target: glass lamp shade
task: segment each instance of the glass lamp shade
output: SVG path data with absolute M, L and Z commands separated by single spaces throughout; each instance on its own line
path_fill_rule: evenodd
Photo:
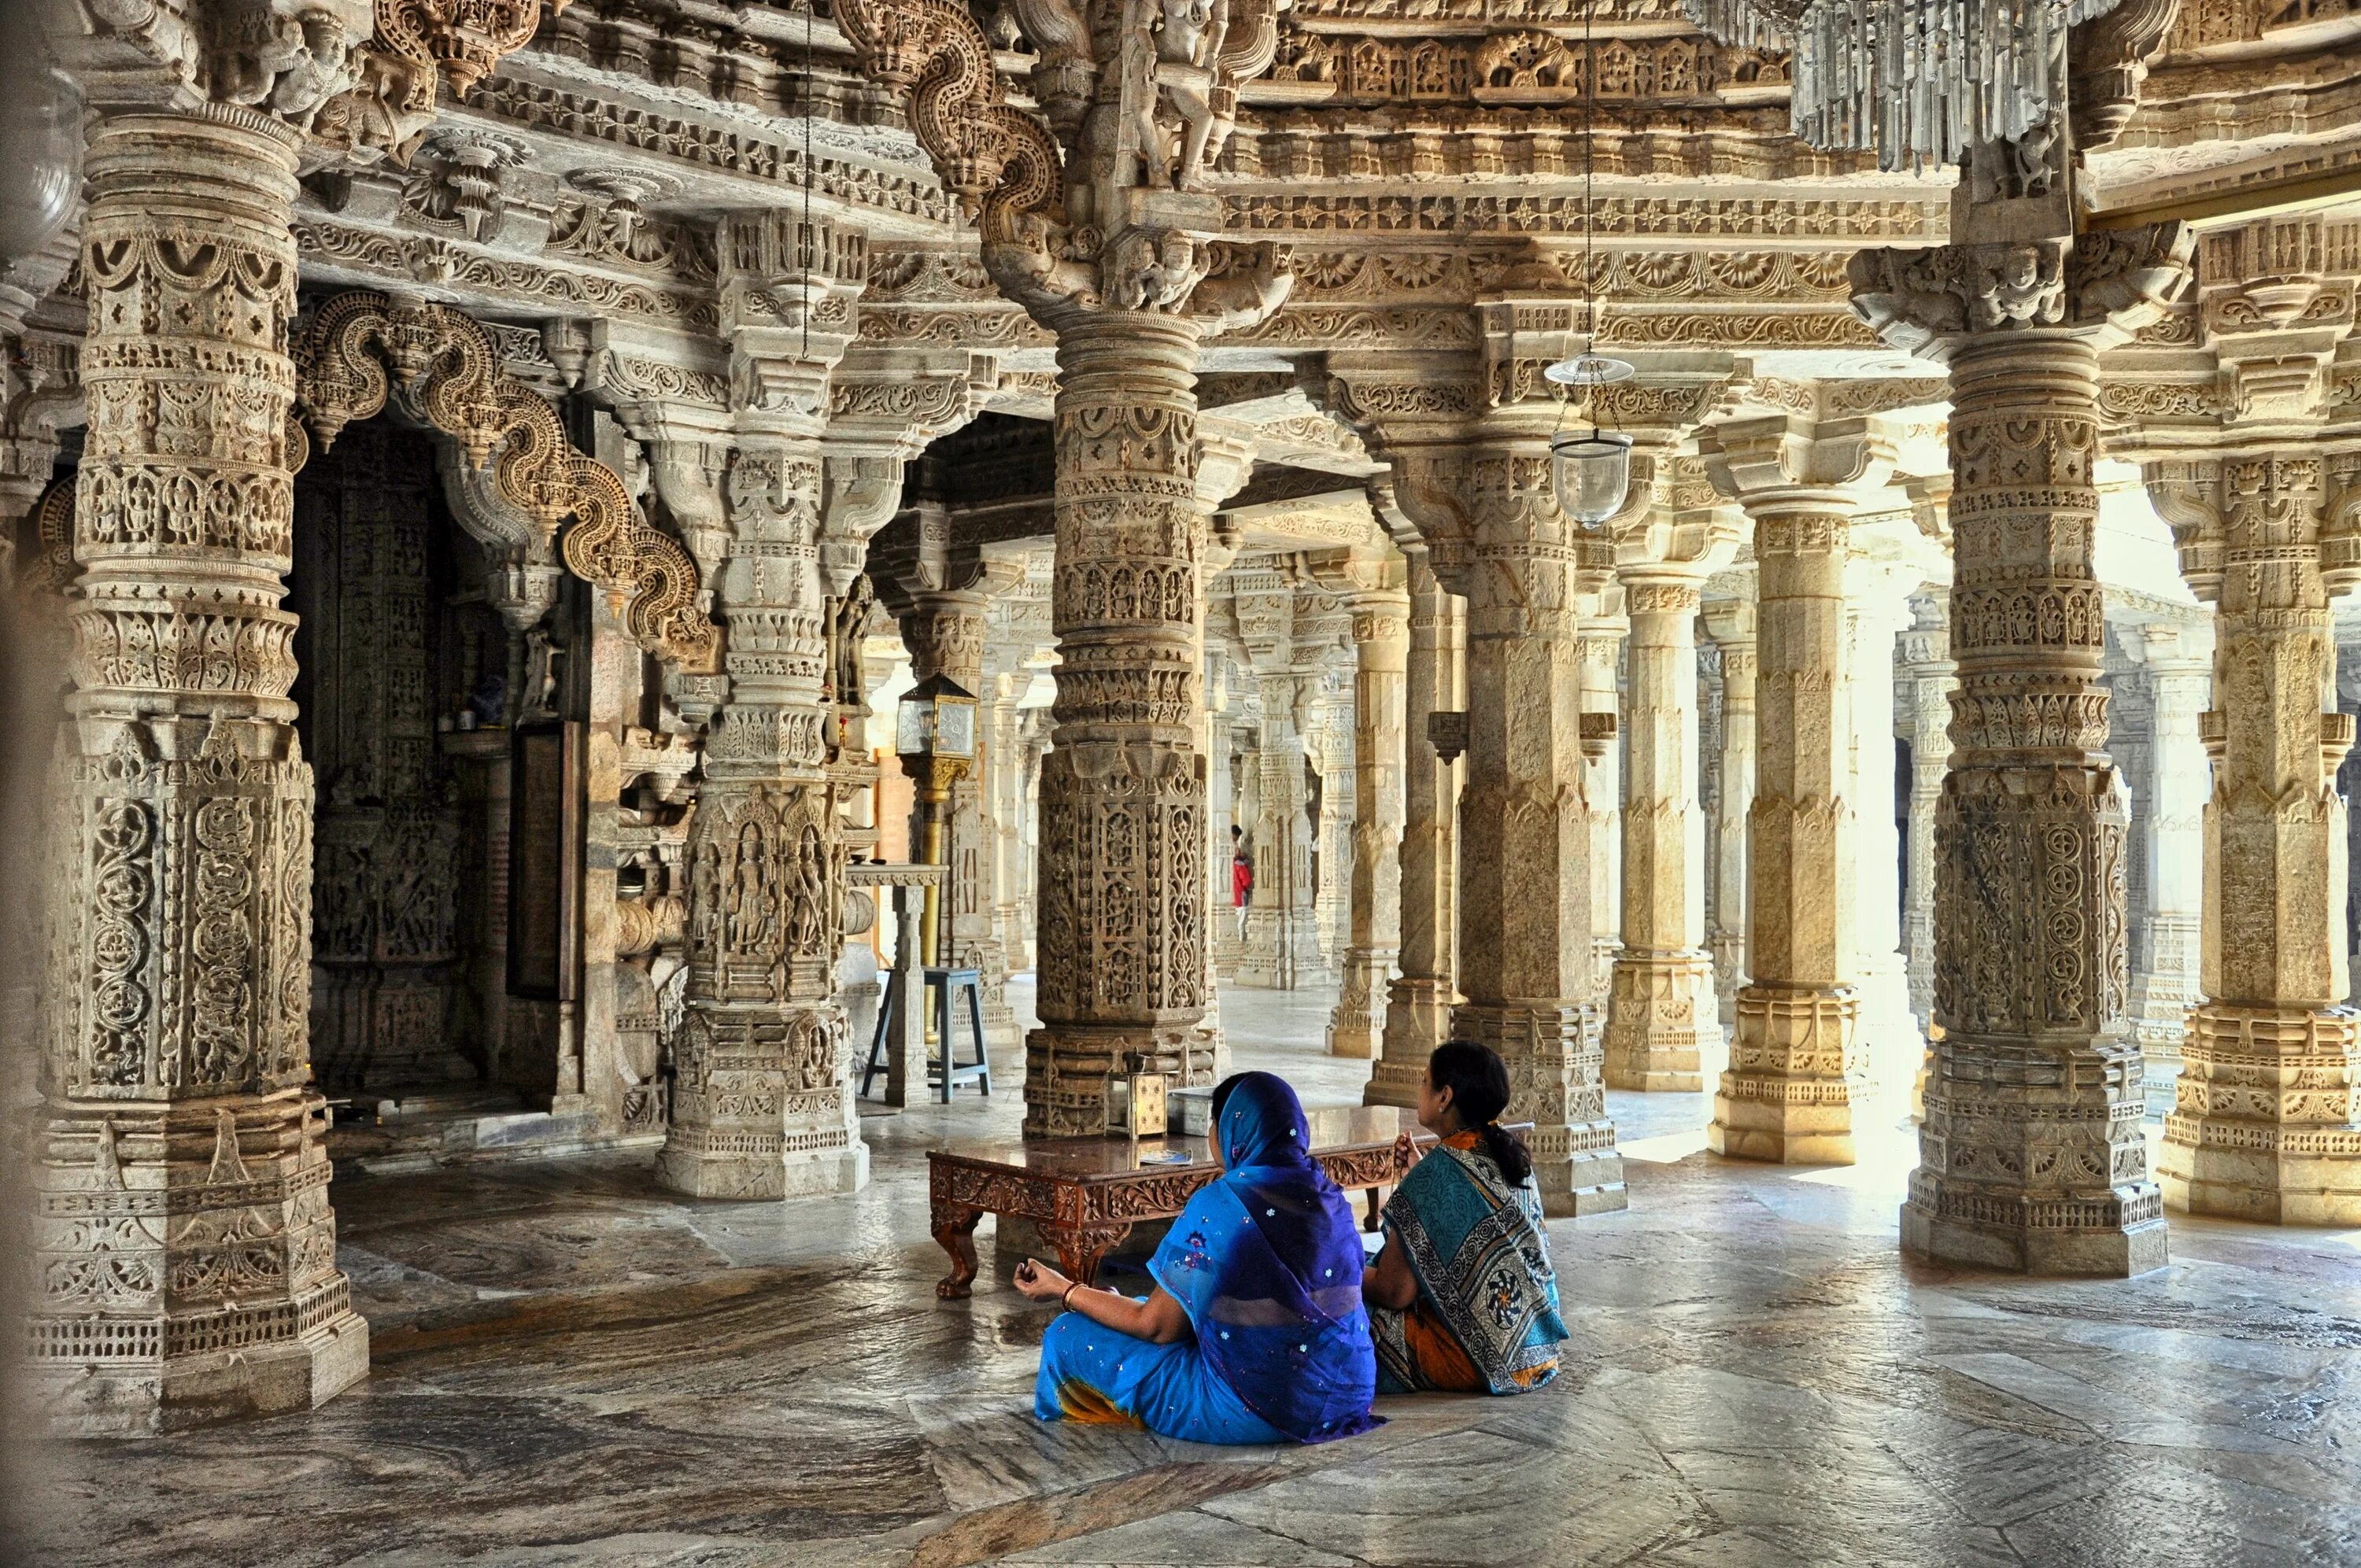
M 974 756 L 976 698 L 958 684 L 940 674 L 930 677 L 905 694 L 898 704 L 895 751 L 898 756 L 969 760 Z
M 81 102 L 71 82 L 40 62 L 41 49 L 27 47 L 0 63 L 0 167 L 14 171 L 0 186 L 0 273 L 36 256 L 63 229 L 71 217 L 81 183 L 83 139 Z
M 1595 527 L 1611 517 L 1623 507 L 1629 488 L 1631 438 L 1622 433 L 1595 430 L 1581 433 L 1566 433 L 1553 438 L 1551 444 L 1555 488 L 1562 511 L 1584 527 Z

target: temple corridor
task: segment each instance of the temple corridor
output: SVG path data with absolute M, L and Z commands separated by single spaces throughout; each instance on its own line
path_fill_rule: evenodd
M 49 1563 L 192 1568 L 472 1568 L 1030 1563 L 1287 1568 L 1469 1563 L 1800 1565 L 2065 1563 L 2152 1568 L 2347 1564 L 2361 1543 L 2361 1236 L 2177 1220 L 2173 1265 L 2131 1283 L 2024 1282 L 1905 1261 L 1894 1241 L 1910 1143 L 1898 1123 L 1850 1169 L 1756 1166 L 1702 1153 L 1708 1096 L 1613 1093 L 1634 1201 L 1622 1215 L 1552 1226 L 1561 1278 L 1580 1306 L 1565 1374 L 1521 1401 L 1386 1399 L 1380 1432 L 1326 1448 L 1225 1452 L 1113 1429 L 1040 1426 L 1028 1410 L 1042 1310 L 994 1281 L 959 1304 L 932 1299 L 944 1255 L 924 1234 L 924 1146 L 1016 1124 L 1018 1096 L 869 1119 L 871 1185 L 806 1209 L 681 1201 L 651 1187 L 644 1153 L 340 1180 L 341 1263 L 375 1332 L 370 1378 L 319 1409 L 164 1440 L 72 1445 L 50 1454 Z M 1356 1090 L 1355 1071 L 1313 1043 L 1334 992 L 1308 991 L 1229 1024 L 1238 1064 L 1290 1072 L 1316 1103 Z

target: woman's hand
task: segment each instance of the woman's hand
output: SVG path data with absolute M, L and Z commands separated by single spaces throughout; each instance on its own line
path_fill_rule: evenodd
M 1028 1258 L 1016 1268 L 1013 1276 L 1013 1283 L 1023 1295 L 1036 1301 L 1062 1300 L 1074 1283 L 1058 1270 L 1035 1259 Z
M 1415 1165 L 1421 1157 L 1421 1152 L 1411 1134 L 1404 1132 L 1400 1134 L 1395 1141 L 1394 1149 L 1400 1167 L 1405 1170 Z

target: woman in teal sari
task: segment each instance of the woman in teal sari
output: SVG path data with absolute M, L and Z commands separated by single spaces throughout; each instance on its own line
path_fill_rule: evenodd
M 1421 1094 L 1419 1119 L 1442 1143 L 1411 1168 L 1383 1209 L 1386 1243 L 1362 1285 L 1378 1358 L 1378 1392 L 1459 1391 L 1514 1394 L 1545 1384 L 1558 1370 L 1557 1344 L 1566 1337 L 1529 1157 L 1520 1141 L 1497 1124 L 1510 1093 L 1505 1064 L 1483 1045 L 1452 1040 L 1433 1051 Z

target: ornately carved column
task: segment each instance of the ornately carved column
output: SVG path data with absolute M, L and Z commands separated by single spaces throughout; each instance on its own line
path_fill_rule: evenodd
M 1428 1056 L 1450 1036 L 1452 1011 L 1457 1003 L 1458 813 L 1461 767 L 1455 754 L 1446 761 L 1433 746 L 1431 717 L 1465 712 L 1466 610 L 1464 602 L 1437 581 L 1428 547 L 1410 550 L 1408 644 L 1405 665 L 1406 785 L 1400 872 L 1400 942 L 1397 975 L 1389 989 L 1381 1051 L 1365 1092 L 1366 1103 L 1415 1107 Z
M 1713 864 L 1716 880 L 1716 927 L 1709 939 L 1719 999 L 1720 1021 L 1726 1032 L 1735 1030 L 1737 994 L 1747 975 L 1748 825 L 1755 791 L 1758 668 L 1755 603 L 1748 598 L 1708 602 L 1705 610 L 1708 631 L 1719 649 L 1723 681 L 1719 811 L 1714 826 Z
M 1400 586 L 1365 588 L 1346 595 L 1356 661 L 1355 696 L 1356 796 L 1351 836 L 1349 944 L 1343 958 L 1340 996 L 1326 1036 L 1331 1054 L 1358 1058 L 1378 1057 L 1385 1028 L 1388 996 L 1400 938 L 1400 850 L 1404 808 L 1403 776 L 1406 674 L 1410 642 L 1410 601 Z M 1388 562 L 1394 585 L 1400 584 L 1400 564 Z
M 704 745 L 704 778 L 688 839 L 686 1012 L 677 1039 L 671 1119 L 655 1173 L 660 1185 L 696 1196 L 752 1199 L 856 1190 L 866 1181 L 867 1154 L 844 1075 L 846 1018 L 835 997 L 843 871 L 835 789 L 826 775 L 828 710 L 822 707 L 827 604 L 818 562 L 822 474 L 816 434 L 749 436 L 741 442 L 725 481 L 730 535 L 716 593 L 727 630 L 728 699 L 716 715 Z
M 1623 591 L 1610 581 L 1584 595 L 1578 635 L 1586 812 L 1588 849 L 1592 957 L 1583 1000 L 1595 1025 L 1604 1026 L 1614 963 L 1621 948 L 1622 858 L 1621 806 L 1622 799 L 1621 659 L 1630 624 L 1622 612 Z
M 1850 704 L 1845 683 L 1844 571 L 1851 515 L 1888 460 L 1859 420 L 1814 424 L 1784 415 L 1731 422 L 1708 432 L 1704 451 L 1719 485 L 1742 502 L 1754 525 L 1760 626 L 1755 792 L 1748 817 L 1747 984 L 1738 992 L 1736 1030 L 1708 1140 L 1718 1153 L 1791 1163 L 1850 1163 L 1853 1157 L 1853 1110 L 1865 1091 L 1865 1063 L 1854 1035 L 1859 1003 L 1850 982 L 1854 887 L 1850 807 L 1844 794 L 1851 772 Z
M 1894 732 L 1894 656 L 1899 632 L 1909 622 L 1908 595 L 1920 577 L 1917 568 L 1855 558 L 1849 570 L 1847 682 L 1852 706 L 1852 778 L 1846 791 L 1854 830 L 1854 957 L 1851 981 L 1860 1004 L 1855 1030 L 1875 1089 L 1883 1091 L 1911 1083 L 1924 1060 L 1925 1040 L 1910 1005 L 1901 920 L 1903 842 L 1896 820 Z
M 1614 962 L 1604 1043 L 1605 1080 L 1611 1088 L 1692 1092 L 1703 1087 L 1701 1052 L 1713 1003 L 1712 970 L 1702 946 L 1703 819 L 1697 798 L 1697 684 L 1694 624 L 1701 598 L 1697 580 L 1641 570 L 1624 572 L 1624 598 L 1630 622 L 1630 689 L 1620 729 L 1627 777 L 1622 807 L 1622 913 L 1620 950 Z
M 2141 628 L 2139 653 L 2148 674 L 2151 709 L 2147 799 L 2135 803 L 2144 833 L 2147 904 L 2133 956 L 2127 1011 L 2132 1032 L 2146 1055 L 2151 1103 L 2158 1098 L 2157 1080 L 2169 1098 L 2180 1071 L 2191 1010 L 2204 999 L 2201 988 L 2206 893 L 2206 819 L 2211 773 L 2202 734 L 2213 682 L 2212 626 L 2203 620 L 2181 625 L 2154 621 Z M 2340 907 L 2334 920 L 2341 935 L 2344 916 Z
M 1586 1036 L 1582 1004 L 1591 990 L 1590 834 L 1584 794 L 1582 653 L 1576 609 L 1575 527 L 1557 506 L 1545 438 L 1519 436 L 1485 441 L 1468 452 L 1463 496 L 1470 535 L 1466 548 L 1468 742 L 1462 803 L 1461 986 L 1466 997 L 1455 1014 L 1457 1034 L 1490 1046 L 1508 1061 L 1512 1086 L 1510 1114 L 1534 1123 L 1531 1144 L 1543 1204 L 1550 1213 L 1598 1213 L 1626 1207 L 1621 1159 L 1606 1110 L 1599 1047 Z
M 1913 783 L 1908 802 L 1907 866 L 1905 893 L 1904 938 L 1912 1008 L 1923 1029 L 1931 1021 L 1935 981 L 1935 817 L 1950 758 L 1949 725 L 1956 669 L 1950 659 L 1947 596 L 1930 593 L 1912 600 L 1918 613 L 1905 639 Z
M 1279 673 L 1259 678 L 1262 717 L 1255 758 L 1257 771 L 1255 882 L 1237 973 L 1241 983 L 1290 990 L 1323 974 L 1317 935 L 1312 828 L 1308 810 L 1307 752 L 1297 714 L 1309 677 Z
M 944 806 L 952 870 L 947 886 L 951 948 L 942 959 L 977 970 L 982 978 L 985 1025 L 994 1037 L 1012 1037 L 1016 1020 L 1005 997 L 1007 961 L 994 913 L 989 861 L 997 836 L 987 791 L 996 729 L 981 723 L 979 754 L 973 765 L 953 784 Z M 921 682 L 939 673 L 987 703 L 993 680 L 985 674 L 991 588 L 1005 591 L 1020 575 L 998 565 L 968 588 L 913 593 L 911 613 L 901 619 L 904 641 L 911 654 L 913 678 Z
M 2347 993 L 2345 805 L 2334 785 L 2336 769 L 2354 740 L 2355 718 L 2336 711 L 2335 646 L 2322 552 L 2327 470 L 2317 444 L 2299 440 L 2252 440 L 2211 461 L 2182 465 L 2181 504 L 2170 508 L 2191 587 L 2217 606 L 2212 707 L 2199 724 L 2213 767 L 2213 794 L 2205 810 L 2203 1001 L 2190 1016 L 2173 1113 L 2169 1116 L 2158 1169 L 2168 1201 L 2193 1212 L 2284 1223 L 2361 1223 L 2361 1123 L 2356 1120 L 2356 1084 L 2361 1080 L 2361 1014 L 2343 1003 Z M 2354 578 L 2350 524 L 2340 540 L 2339 587 Z M 2214 514 L 2208 526 L 2188 526 L 2207 499 Z M 2187 480 L 2212 479 L 2210 499 Z
M 1037 1138 L 1093 1132 L 1104 1126 L 1106 1079 L 1133 1053 L 1177 1077 L 1191 1073 L 1192 1034 L 1206 1006 L 1205 779 L 1201 680 L 1202 597 L 1198 554 L 1209 523 L 1196 488 L 1195 325 L 1171 315 L 1110 310 L 1058 315 L 1060 380 L 1055 417 L 1057 532 L 1053 619 L 1060 652 L 1053 738 L 1040 787 L 1039 1029 L 1028 1036 L 1025 1134 Z
M 74 693 L 56 755 L 45 1102 L 33 1141 L 27 1387 L 50 1427 L 78 1435 L 147 1432 L 319 1403 L 366 1375 L 368 1337 L 336 1266 L 324 1102 L 311 1086 L 307 1040 L 313 781 L 292 723 L 294 617 L 281 608 L 291 543 L 291 475 L 306 447 L 291 417 L 297 257 L 288 223 L 302 137 L 248 108 L 202 104 L 174 115 L 124 114 L 100 122 L 88 156 L 82 266 L 90 313 L 80 363 L 89 420 L 75 510 Z
M 2160 1194 L 2147 1171 L 2140 1052 L 2125 1033 L 2125 802 L 2106 746 L 2103 596 L 2094 570 L 2099 346 L 2134 331 L 2186 277 L 2187 239 L 2171 225 L 2159 229 L 1863 252 L 1851 264 L 1855 308 L 1896 344 L 1948 361 L 1951 389 L 1952 653 L 1958 666 L 1951 768 L 1938 813 L 1936 1041 L 1916 1168 L 1901 1219 L 1905 1249 L 1944 1260 L 2037 1272 L 2131 1274 L 2161 1265 L 2167 1253 Z M 1954 228 L 1986 221 L 1956 203 Z

